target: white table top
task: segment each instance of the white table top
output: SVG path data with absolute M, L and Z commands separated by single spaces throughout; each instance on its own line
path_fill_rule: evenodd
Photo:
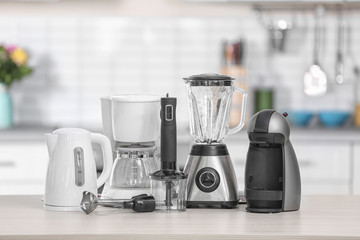
M 245 205 L 240 205 L 235 209 L 189 209 L 185 212 L 181 213 L 176 212 L 172 213 L 155 212 L 151 213 L 135 213 L 130 210 L 113 211 L 108 208 L 98 208 L 95 214 L 86 215 L 82 212 L 55 212 L 43 210 L 41 196 L 0 196 L 0 239 L 155 239 L 258 239 L 360 239 L 360 196 L 303 196 L 300 211 L 274 214 L 257 214 L 245 212 Z

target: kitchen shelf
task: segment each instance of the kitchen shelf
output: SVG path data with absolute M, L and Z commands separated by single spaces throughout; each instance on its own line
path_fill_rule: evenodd
M 360 0 L 302 0 L 298 1 L 284 0 L 184 0 L 182 1 L 191 2 L 218 3 L 237 3 L 241 4 L 252 5 L 255 9 L 260 10 L 267 11 L 267 10 L 271 11 L 278 10 L 287 11 L 291 10 L 302 11 L 308 11 L 313 10 L 319 5 L 323 6 L 326 11 L 337 11 L 340 9 L 349 11 L 352 10 L 360 10 Z

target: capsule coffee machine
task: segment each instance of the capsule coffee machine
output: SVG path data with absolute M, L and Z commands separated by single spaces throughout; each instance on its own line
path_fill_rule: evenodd
M 238 202 L 236 177 L 231 159 L 226 146 L 222 141 L 227 134 L 233 134 L 241 130 L 244 125 L 247 94 L 241 89 L 234 86 L 233 81 L 234 79 L 228 76 L 215 74 L 202 74 L 184 78 L 187 88 L 188 105 L 191 133 L 195 141 L 184 169 L 184 173 L 188 174 L 187 189 L 187 207 L 215 207 L 232 208 L 236 206 Z M 239 92 L 242 96 L 242 106 L 239 124 L 233 128 L 229 128 L 229 123 L 233 91 Z
M 245 196 L 247 200 L 247 209 L 249 212 L 266 213 L 272 213 L 284 211 L 294 211 L 300 209 L 301 193 L 301 184 L 299 168 L 295 152 L 289 139 L 290 133 L 290 126 L 286 119 L 287 113 L 281 114 L 273 110 L 264 110 L 255 114 L 250 120 L 248 128 L 248 135 L 250 142 L 245 169 Z

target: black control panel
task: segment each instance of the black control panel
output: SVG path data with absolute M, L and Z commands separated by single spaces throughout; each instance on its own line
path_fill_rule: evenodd
M 218 172 L 213 168 L 209 167 L 206 167 L 199 170 L 196 175 L 196 184 L 199 189 L 204 192 L 208 192 L 207 193 L 215 191 L 218 187 L 220 183 L 220 176 Z

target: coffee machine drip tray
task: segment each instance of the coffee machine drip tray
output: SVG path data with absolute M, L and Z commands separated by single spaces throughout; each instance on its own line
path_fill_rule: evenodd
M 246 210 L 251 212 L 266 213 L 274 213 L 281 212 L 282 210 L 283 191 L 279 190 L 266 190 L 262 189 L 257 190 L 251 189 L 246 189 L 247 202 L 248 206 Z

